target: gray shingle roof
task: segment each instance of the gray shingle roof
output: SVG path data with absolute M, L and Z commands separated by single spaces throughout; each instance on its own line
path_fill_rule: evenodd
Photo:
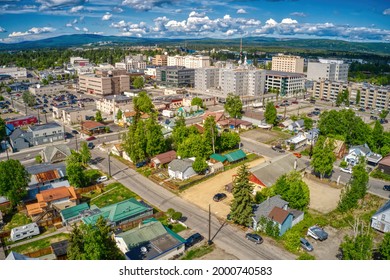
M 255 207 L 254 213 L 256 221 L 257 221 L 263 216 L 268 217 L 268 216 L 272 210 L 276 207 L 282 208 L 286 205 L 288 205 L 288 202 L 282 199 L 280 195 L 279 195 L 274 196 L 269 198 L 265 201 L 260 204 L 257 204 Z
M 46 146 L 43 152 L 45 154 L 45 158 L 49 161 L 51 161 L 54 155 L 58 152 L 60 152 L 66 156 L 69 156 L 71 153 L 70 148 L 65 144 L 58 144 L 60 145 L 50 146 Z
M 174 160 L 170 162 L 168 166 L 170 170 L 176 171 L 183 172 L 189 168 L 192 167 L 193 161 L 189 159 L 174 159 Z
M 32 131 L 38 131 L 47 129 L 52 128 L 59 128 L 62 126 L 57 123 L 54 122 L 50 123 L 49 123 L 41 125 L 30 126 L 29 129 Z
M 390 200 L 386 202 L 373 216 L 378 216 L 383 213 L 388 211 L 389 209 L 390 211 Z

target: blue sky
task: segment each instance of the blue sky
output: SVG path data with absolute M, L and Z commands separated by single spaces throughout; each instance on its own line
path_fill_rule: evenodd
M 330 0 L 326 1 L 312 0 L 245 0 L 224 0 L 102 0 L 0 0 L 0 41 L 5 42 L 16 42 L 39 39 L 69 34 L 81 34 L 85 33 L 121 36 L 177 38 L 235 38 L 251 36 L 310 38 L 322 38 L 341 39 L 351 41 L 375 41 L 390 42 L 390 0 Z

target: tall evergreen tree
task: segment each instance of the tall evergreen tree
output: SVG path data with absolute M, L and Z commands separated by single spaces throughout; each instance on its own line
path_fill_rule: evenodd
M 233 188 L 232 193 L 234 198 L 233 199 L 230 212 L 231 218 L 235 223 L 242 225 L 248 226 L 252 223 L 254 198 L 253 197 L 253 190 L 254 186 L 249 182 L 249 178 L 250 174 L 247 165 L 243 164 L 239 169 L 236 177 L 233 182 Z
M 147 141 L 146 146 L 146 154 L 150 157 L 152 157 L 158 154 L 162 153 L 166 151 L 166 142 L 163 135 L 161 128 L 161 127 L 153 116 L 146 121 L 145 130 L 146 128 L 146 137 Z

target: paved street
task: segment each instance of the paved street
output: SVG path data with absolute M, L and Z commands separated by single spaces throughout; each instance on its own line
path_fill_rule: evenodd
M 194 205 L 184 200 L 160 186 L 152 182 L 143 176 L 112 157 L 111 158 L 111 172 L 114 178 L 146 200 L 146 201 L 164 211 L 169 208 L 173 208 L 178 211 L 182 212 L 187 219 L 186 223 L 190 227 L 200 232 L 203 236 L 208 237 L 208 213 L 198 208 Z M 285 251 L 266 242 L 259 246 L 256 246 L 251 242 L 245 239 L 245 233 L 241 230 L 228 224 L 223 225 L 223 221 L 219 221 L 212 214 L 211 229 L 211 234 L 214 243 L 228 253 L 235 255 L 238 259 L 293 259 L 296 257 Z M 108 166 L 106 153 L 97 149 L 92 150 L 93 157 L 101 157 L 105 159 L 96 166 L 106 173 L 108 173 Z

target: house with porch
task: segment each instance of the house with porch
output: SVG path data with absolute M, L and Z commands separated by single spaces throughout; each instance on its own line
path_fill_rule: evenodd
M 371 227 L 375 229 L 384 233 L 390 232 L 390 200 L 388 200 L 371 218 Z
M 197 174 L 192 167 L 192 165 L 194 161 L 190 159 L 175 159 L 169 163 L 168 166 L 168 173 L 171 178 L 182 180 L 185 180 Z
M 167 164 L 171 162 L 172 160 L 176 159 L 176 151 L 172 150 L 161 154 L 159 154 L 157 155 L 151 159 L 151 163 L 154 168 L 158 168 L 165 164 Z
M 163 225 L 158 221 L 154 219 L 150 219 L 142 222 L 138 227 L 122 233 L 117 234 L 114 236 L 117 246 L 125 255 L 127 260 L 169 260 L 180 254 L 184 253 L 185 247 L 185 239 L 184 239 Z
M 366 160 L 368 165 L 374 165 L 374 166 L 378 164 L 382 158 L 382 156 L 371 151 L 367 144 L 362 144 L 364 145 L 351 146 L 349 149 L 348 153 L 344 158 L 345 161 L 349 164 L 353 166 L 357 164 L 358 163 L 360 158 L 362 157 Z
M 83 121 L 81 124 L 81 131 L 83 134 L 90 135 L 105 133 L 106 133 L 106 128 L 107 126 L 99 122 L 89 120 L 87 121 Z
M 298 134 L 290 138 L 285 141 L 286 145 L 287 146 L 289 150 L 294 150 L 304 146 L 307 144 L 307 140 L 306 136 L 302 133 L 298 133 Z

